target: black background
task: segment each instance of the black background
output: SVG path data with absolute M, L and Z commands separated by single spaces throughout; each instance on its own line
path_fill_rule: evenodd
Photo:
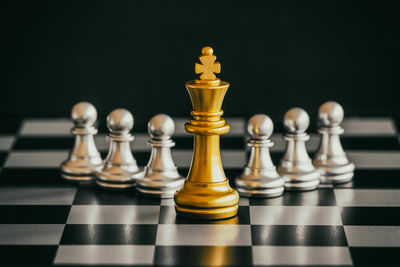
M 162 112 L 167 114 L 189 116 L 191 105 L 184 83 L 195 78 L 194 65 L 203 45 L 211 45 L 222 66 L 221 79 L 232 83 L 223 105 L 225 116 L 246 116 L 260 112 L 272 115 L 282 115 L 288 108 L 296 106 L 303 107 L 313 116 L 322 102 L 335 99 L 344 106 L 346 115 L 395 115 L 400 113 L 397 94 L 399 82 L 399 10 L 395 2 L 337 1 L 192 1 L 47 1 L 8 1 L 1 4 L 1 84 L 0 111 L 2 116 L 69 116 L 71 107 L 78 101 L 86 100 L 92 102 L 103 116 L 118 107 L 128 108 L 135 115 L 151 115 Z

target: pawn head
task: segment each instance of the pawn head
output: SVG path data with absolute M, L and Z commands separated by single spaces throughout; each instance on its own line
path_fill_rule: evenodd
M 285 129 L 288 133 L 295 134 L 304 133 L 307 129 L 309 125 L 310 121 L 309 117 L 306 111 L 300 108 L 292 108 L 284 115 L 284 119 L 283 124 Z
M 272 120 L 267 115 L 263 114 L 256 114 L 249 119 L 247 127 L 248 134 L 250 135 L 252 139 L 268 139 L 272 135 L 274 126 Z
M 320 106 L 318 116 L 318 122 L 321 126 L 326 127 L 330 127 L 339 126 L 343 120 L 344 116 L 344 111 L 342 107 L 339 103 L 331 101 L 327 102 L 326 102 Z
M 88 127 L 93 126 L 93 125 L 97 119 L 97 113 L 96 109 L 91 103 L 85 102 L 81 102 L 73 106 L 71 113 L 71 117 L 75 125 L 81 127 Z
M 151 119 L 148 124 L 148 132 L 151 137 L 157 139 L 168 139 L 173 135 L 175 128 L 174 122 L 172 118 L 167 115 L 163 114 L 158 114 L 151 118 Z
M 129 111 L 125 109 L 120 108 L 113 111 L 108 115 L 107 120 L 107 126 L 110 132 L 129 132 L 133 127 L 134 123 L 134 119 L 132 115 Z

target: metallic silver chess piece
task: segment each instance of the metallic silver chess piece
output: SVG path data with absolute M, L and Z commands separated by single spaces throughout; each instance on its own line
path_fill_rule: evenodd
M 130 133 L 134 123 L 134 119 L 131 113 L 125 109 L 116 109 L 109 114 L 107 118 L 107 126 L 110 132 L 107 138 L 110 142 L 110 146 L 108 154 L 104 162 L 101 170 L 95 173 L 97 178 L 96 183 L 103 187 L 117 189 L 121 189 L 134 186 L 136 181 L 142 174 L 131 152 L 130 143 L 134 138 Z
M 61 165 L 61 173 L 62 177 L 70 181 L 85 182 L 89 182 L 95 180 L 95 171 L 101 167 L 102 161 L 100 154 L 97 149 L 94 140 L 94 135 L 97 134 L 97 129 L 93 126 L 97 119 L 97 112 L 94 106 L 87 102 L 80 102 L 73 107 L 72 110 L 71 115 L 74 125 L 71 131 L 75 136 L 75 140 L 73 148 L 68 157 Z
M 151 155 L 148 163 L 145 168 L 143 177 L 137 180 L 137 190 L 142 194 L 155 197 L 166 198 L 173 198 L 175 191 L 182 187 L 185 179 L 179 174 L 177 168 L 174 163 L 171 154 L 171 149 L 175 144 L 171 139 L 175 129 L 173 120 L 168 115 L 160 114 L 153 117 L 148 124 L 148 131 L 151 139 L 148 143 L 151 148 Z
M 320 169 L 321 175 L 321 182 L 344 183 L 352 180 L 354 173 L 355 166 L 346 156 L 341 144 L 339 135 L 343 133 L 343 128 L 339 125 L 342 123 L 344 116 L 344 112 L 342 106 L 335 102 L 325 102 L 319 109 L 318 118 L 319 132 L 321 136 L 321 140 L 317 152 L 314 157 L 313 162 L 314 166 Z
M 273 132 L 273 122 L 266 114 L 257 114 L 250 118 L 248 122 L 247 129 L 250 139 L 247 143 L 251 150 L 249 160 L 244 169 L 244 172 L 235 180 L 236 188 L 241 196 L 248 197 L 276 197 L 282 195 L 284 191 L 285 180 L 278 174 L 270 156 L 269 148 L 273 146 L 273 143 L 270 138 Z
M 285 114 L 283 123 L 286 131 L 284 138 L 286 142 L 286 150 L 278 168 L 278 173 L 284 177 L 286 182 L 285 185 L 286 189 L 291 190 L 304 191 L 316 189 L 320 182 L 320 172 L 314 167 L 306 149 L 305 141 L 309 140 L 309 135 L 305 132 L 309 125 L 309 116 L 302 108 L 292 108 Z

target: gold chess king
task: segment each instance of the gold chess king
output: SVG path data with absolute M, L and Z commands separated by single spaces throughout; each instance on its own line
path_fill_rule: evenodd
M 177 213 L 181 216 L 202 219 L 220 219 L 232 217 L 237 214 L 239 198 L 238 192 L 230 187 L 224 172 L 221 160 L 220 151 L 220 135 L 228 133 L 231 127 L 221 117 L 223 113 L 221 109 L 222 103 L 229 86 L 228 82 L 222 81 L 216 77 L 214 73 L 220 73 L 221 66 L 216 60 L 211 47 L 203 47 L 202 54 L 199 58 L 201 64 L 195 63 L 195 70 L 196 74 L 201 74 L 199 78 L 186 83 L 186 87 L 190 96 L 193 108 L 191 115 L 194 117 L 185 124 L 185 130 L 194 135 L 194 148 L 191 166 L 183 187 L 175 193 L 175 206 Z

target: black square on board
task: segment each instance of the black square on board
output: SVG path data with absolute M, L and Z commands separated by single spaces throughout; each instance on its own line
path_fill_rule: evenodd
M 342 226 L 331 226 L 309 225 L 251 225 L 252 245 L 285 246 L 347 246 L 347 243 L 344 230 Z
M 155 253 L 155 265 L 194 266 L 217 266 L 222 264 L 225 266 L 248 266 L 252 261 L 252 250 L 250 246 L 174 246 L 157 246 Z
M 0 185 L 22 185 L 24 186 L 29 185 L 63 185 L 67 186 L 72 184 L 67 183 L 66 180 L 62 179 L 59 168 L 16 168 L 5 168 L 1 171 L 0 176 Z
M 0 208 L 0 223 L 3 224 L 65 224 L 67 220 L 71 206 L 67 205 L 40 205 L 42 206 L 34 205 L 2 205 Z
M 340 212 L 343 224 L 344 225 L 364 225 L 387 226 L 400 226 L 400 207 L 341 207 Z
M 249 201 L 250 205 L 255 206 L 260 205 L 264 206 L 265 205 L 273 205 L 296 206 L 336 206 L 336 201 L 333 190 L 328 188 L 320 188 L 316 190 L 304 192 L 296 192 L 286 191 L 282 196 L 274 198 L 250 198 Z
M 126 190 L 120 191 L 113 191 L 101 188 L 94 186 L 89 187 L 84 187 L 78 188 L 73 204 L 74 205 L 160 205 L 161 201 L 160 199 L 140 196 L 137 192 L 135 188 L 131 188 Z
M 88 244 L 97 245 L 126 245 L 130 244 L 143 245 L 155 245 L 157 229 L 157 225 L 144 225 L 136 224 L 138 225 L 124 224 L 119 225 L 99 224 L 93 224 L 89 225 L 83 224 L 66 224 L 60 243 L 64 245 L 90 245 Z
M 399 263 L 400 247 L 350 247 L 350 251 L 354 266 L 359 267 L 367 266 L 392 267 L 398 267 Z
M 38 264 L 52 264 L 57 250 L 57 246 L 43 245 L 34 245 L 36 246 L 28 245 L 0 245 L 0 262 L 2 266 L 6 266 L 2 264 L 7 264 L 7 266 L 14 265 L 18 265 L 23 264 L 23 266 L 30 266 Z

